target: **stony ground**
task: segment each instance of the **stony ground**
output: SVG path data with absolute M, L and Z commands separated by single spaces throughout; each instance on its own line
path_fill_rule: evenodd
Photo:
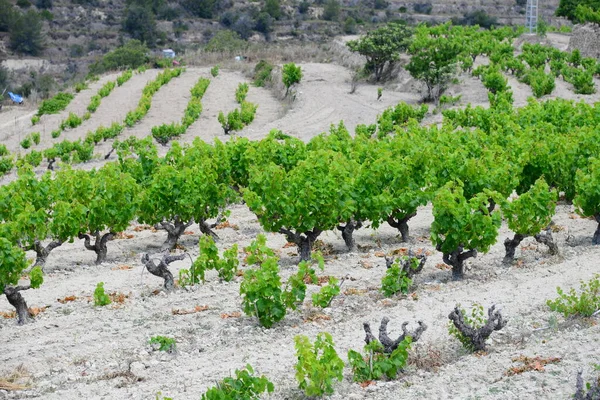
M 294 379 L 294 335 L 303 334 L 313 339 L 319 331 L 331 332 L 338 352 L 345 361 L 348 349 L 363 349 L 363 321 L 376 327 L 384 316 L 390 317 L 391 336 L 398 335 L 405 320 L 413 330 L 420 319 L 429 327 L 411 352 L 411 363 L 398 380 L 362 387 L 353 382 L 348 368 L 332 399 L 568 399 L 574 392 L 575 376 L 579 369 L 591 380 L 593 363 L 600 363 L 600 330 L 596 320 L 567 320 L 549 310 L 545 303 L 556 296 L 556 287 L 571 288 L 599 273 L 600 248 L 590 245 L 596 223 L 576 217 L 572 206 L 560 203 L 554 220 L 558 228 L 554 235 L 560 249 L 560 256 L 550 256 L 545 247 L 527 238 L 517 250 L 517 261 L 510 269 L 502 265 L 504 239 L 511 233 L 504 227 L 491 251 L 469 262 L 466 280 L 454 283 L 430 241 L 431 208 L 424 206 L 410 223 L 412 241 L 402 244 L 396 231 L 386 226 L 377 230 L 365 228 L 356 232 L 358 251 L 348 253 L 338 232 L 327 232 L 320 237 L 326 257 L 325 271 L 319 273 L 345 279 L 341 292 L 326 309 L 316 309 L 308 303 L 269 330 L 261 327 L 255 319 L 240 314 L 239 278 L 230 283 L 220 282 L 216 274 L 208 274 L 207 283 L 165 295 L 161 290 L 161 281 L 142 269 L 141 254 L 157 255 L 166 235 L 134 224 L 121 237 L 110 242 L 107 264 L 94 266 L 95 255 L 78 242 L 62 245 L 50 255 L 42 288 L 23 292 L 30 306 L 44 308 L 33 323 L 18 327 L 13 319 L 0 319 L 0 379 L 15 374 L 22 376 L 15 381 L 28 389 L 7 392 L 0 389 L 0 398 L 87 399 L 155 399 L 158 392 L 175 399 L 197 399 L 211 385 L 248 363 L 275 383 L 276 390 L 269 399 L 303 399 Z M 380 112 L 401 100 L 414 103 L 421 97 L 416 84 L 386 85 L 382 100 L 377 102 L 377 86 L 363 85 L 350 95 L 350 71 L 332 64 L 304 64 L 304 80 L 297 89 L 295 102 L 289 106 L 268 90 L 251 87 L 248 98 L 259 105 L 256 120 L 238 135 L 258 139 L 275 127 L 306 140 L 343 120 L 350 129 L 359 123 L 372 123 Z M 64 133 L 60 139 L 50 139 L 50 133 L 70 111 L 81 113 L 99 86 L 117 75 L 107 76 L 80 93 L 62 114 L 42 117 L 43 139 L 38 149 L 50 147 L 55 140 L 83 138 L 88 131 L 121 119 L 136 105 L 144 85 L 158 73 L 151 70 L 134 77 L 107 97 L 92 118 L 79 128 Z M 447 331 L 448 314 L 457 303 L 469 309 L 473 303 L 499 306 L 509 325 L 491 337 L 488 354 L 468 354 Z M 209 76 L 208 68 L 191 68 L 157 92 L 150 113 L 136 126 L 121 135 L 144 137 L 155 124 L 180 120 L 189 98 L 189 89 L 200 76 Z M 182 140 L 225 138 L 215 116 L 236 107 L 233 93 L 238 83 L 247 80 L 240 72 L 223 70 L 210 86 L 203 100 L 203 114 Z M 382 255 L 401 249 L 423 249 L 430 254 L 422 274 L 417 277 L 412 294 L 386 300 L 379 291 L 386 267 Z M 217 230 L 221 251 L 237 243 L 243 260 L 242 248 L 263 232 L 254 215 L 243 205 L 233 205 L 229 227 Z M 13 151 L 19 151 L 19 141 L 31 130 L 29 120 L 35 109 L 6 107 L 0 114 L 1 140 Z M 486 104 L 488 98 L 479 80 L 462 76 L 460 84 L 450 88 L 451 95 L 463 94 L 461 104 Z M 286 247 L 283 235 L 267 233 L 268 243 L 281 256 L 280 267 L 285 279 L 294 272 L 297 261 L 296 248 Z M 520 356 L 558 357 L 561 361 L 546 366 L 544 371 L 531 371 L 511 376 L 506 374 Z M 121 294 L 122 303 L 96 308 L 90 300 L 97 282 L 104 282 L 107 292 Z M 176 338 L 177 351 L 172 354 L 156 351 L 147 342 L 155 334 Z M 182 249 L 194 259 L 198 253 L 199 230 L 194 225 L 181 241 Z M 574 95 L 568 84 L 558 83 L 554 95 L 593 102 L 599 97 Z M 511 80 L 517 105 L 523 105 L 532 93 L 528 87 Z M 88 169 L 101 164 L 100 157 L 112 147 L 110 141 L 97 147 L 98 159 L 83 166 Z M 190 266 L 190 258 L 171 264 L 173 273 Z M 0 297 L 0 312 L 9 313 L 13 310 L 4 297 Z M 430 116 L 426 123 L 439 122 L 440 114 Z M 320 287 L 309 285 L 309 295 Z M 198 311 L 178 316 L 176 311 Z

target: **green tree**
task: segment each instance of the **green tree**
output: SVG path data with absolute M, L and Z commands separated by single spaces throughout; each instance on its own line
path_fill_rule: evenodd
M 148 60 L 148 56 L 149 50 L 147 46 L 138 40 L 129 40 L 123 45 L 108 53 L 98 62 L 90 65 L 90 73 L 99 74 L 107 71 L 120 69 L 124 68 L 135 69 L 149 61 Z
M 479 251 L 486 252 L 496 240 L 501 222 L 501 216 L 499 211 L 490 212 L 486 206 L 490 197 L 497 195 L 493 193 L 481 193 L 468 200 L 464 196 L 461 182 L 449 182 L 437 192 L 433 200 L 433 210 L 434 220 L 431 226 L 431 239 L 437 250 L 443 252 L 443 261 L 452 267 L 452 274 L 453 280 L 462 280 L 464 275 L 464 263 L 468 258 L 475 257 Z
M 12 3 L 8 0 L 0 0 L 0 32 L 10 32 L 10 26 L 11 22 L 17 15 Z
M 353 166 L 341 154 L 325 150 L 320 150 L 311 153 L 307 158 L 288 171 L 281 166 L 273 164 L 253 167 L 248 187 L 244 192 L 244 197 L 250 209 L 256 214 L 261 225 L 267 231 L 285 234 L 289 242 L 293 242 L 298 246 L 301 260 L 309 260 L 313 243 L 322 232 L 336 228 L 339 221 L 348 221 L 354 213 L 354 204 L 350 177 Z
M 298 66 L 294 63 L 288 63 L 283 66 L 282 73 L 282 81 L 286 87 L 286 91 L 285 96 L 287 97 L 290 87 L 295 84 L 300 82 L 302 77 L 302 71 L 300 66 Z
M 405 67 L 410 73 L 412 77 L 425 83 L 428 91 L 426 100 L 437 102 L 446 89 L 451 80 L 456 72 L 459 56 L 464 50 L 466 44 L 462 38 L 444 34 L 444 30 L 451 28 L 446 24 L 435 29 L 421 26 L 417 29 L 416 36 L 409 48 L 408 52 L 411 56 L 411 61 Z
M 374 74 L 377 81 L 380 81 L 387 65 L 389 67 L 399 60 L 400 53 L 408 47 L 409 41 L 412 34 L 411 30 L 405 26 L 400 24 L 389 24 L 385 26 L 369 32 L 359 39 L 347 42 L 347 46 L 351 51 L 356 52 L 366 57 L 367 61 L 365 66 L 365 70 Z
M 281 5 L 279 0 L 266 0 L 262 11 L 268 13 L 271 17 L 275 19 L 279 19 L 281 16 Z
M 126 8 L 122 24 L 123 30 L 128 33 L 131 37 L 144 43 L 150 47 L 154 47 L 157 36 L 157 28 L 154 14 L 150 5 L 143 5 L 136 3 L 132 3 Z
M 331 21 L 336 21 L 339 19 L 341 7 L 339 1 L 335 0 L 327 0 L 327 2 L 325 3 L 323 12 L 322 17 L 324 20 Z
M 504 243 L 506 252 L 503 263 L 510 264 L 514 259 L 515 251 L 522 240 L 529 236 L 536 236 L 551 223 L 551 219 L 555 212 L 557 197 L 556 190 L 551 190 L 543 178 L 539 178 L 536 182 L 530 189 L 511 202 L 506 202 L 502 207 L 502 211 L 507 221 L 508 226 L 515 234 L 512 239 L 507 238 Z
M 42 21 L 38 13 L 32 9 L 23 14 L 17 13 L 13 13 L 13 18 L 10 24 L 10 34 L 9 45 L 11 49 L 17 52 L 34 56 L 40 55 L 45 46 L 42 34 Z
M 559 16 L 565 17 L 574 22 L 578 23 L 587 21 L 586 16 L 586 12 L 596 13 L 600 11 L 600 0 L 561 0 L 555 14 Z
M 590 158 L 588 168 L 577 171 L 575 184 L 576 188 L 576 195 L 573 202 L 577 211 L 581 216 L 588 217 L 592 217 L 599 225 L 594 233 L 592 243 L 596 245 L 600 244 L 600 159 Z
M 218 0 L 184 0 L 180 2 L 180 3 L 183 8 L 191 14 L 197 17 L 203 18 L 210 19 L 212 18 L 216 8 Z
M 27 262 L 24 251 L 12 243 L 4 237 L 0 237 L 0 295 L 3 294 L 7 297 L 8 302 L 16 309 L 18 324 L 21 325 L 29 321 L 29 313 L 27 305 L 21 293 L 21 291 L 40 287 L 43 282 L 43 275 L 41 270 L 38 266 L 32 270 L 29 275 L 30 279 L 30 284 L 26 285 L 18 285 L 21 275 L 27 266 Z

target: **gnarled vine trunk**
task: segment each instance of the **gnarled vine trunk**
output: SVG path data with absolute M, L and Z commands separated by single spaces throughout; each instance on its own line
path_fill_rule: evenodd
M 213 239 L 218 240 L 219 236 L 211 229 L 214 228 L 218 225 L 219 221 L 219 219 L 218 218 L 216 223 L 210 224 L 203 220 L 199 222 L 198 223 L 200 231 L 205 235 L 210 235 Z
M 155 264 L 153 260 L 152 261 L 147 253 L 143 255 L 141 260 L 150 273 L 158 277 L 163 278 L 164 282 L 164 287 L 166 291 L 172 291 L 174 287 L 174 279 L 172 274 L 168 268 L 169 264 L 175 261 L 182 260 L 185 258 L 186 254 L 174 256 L 167 254 L 162 257 L 158 264 Z
M 362 221 L 356 221 L 351 219 L 344 225 L 337 225 L 337 229 L 342 232 L 342 237 L 349 251 L 353 251 L 356 247 L 355 242 L 353 235 L 354 230 L 358 229 L 362 227 Z
M 9 303 L 14 307 L 16 311 L 18 324 L 22 325 L 30 321 L 30 316 L 27 305 L 25 300 L 21 294 L 20 291 L 29 289 L 31 287 L 29 286 L 18 286 L 14 287 L 10 286 L 6 286 L 4 289 L 4 293 L 6 296 Z
M 401 235 L 403 243 L 409 241 L 409 229 L 408 222 L 412 217 L 416 216 L 416 212 L 412 212 L 414 213 L 409 214 L 402 218 L 396 219 L 392 213 L 387 219 L 388 224 L 392 227 L 398 229 Z
M 166 230 L 168 235 L 166 240 L 163 245 L 161 251 L 169 251 L 174 249 L 180 237 L 185 231 L 194 221 L 193 219 L 187 222 L 180 221 L 180 217 L 176 216 L 173 222 L 164 221 L 157 224 L 156 228 Z
M 312 247 L 316 239 L 322 232 L 320 229 L 315 228 L 311 231 L 300 233 L 295 233 L 289 230 L 284 228 L 280 228 L 279 232 L 285 234 L 288 241 L 297 245 L 299 251 L 300 257 L 300 261 L 308 261 L 311 259 L 311 255 Z
M 593 215 L 595 220 L 598 224 L 597 228 L 594 233 L 592 242 L 595 246 L 596 245 L 600 244 L 600 214 Z
M 526 236 L 518 233 L 514 235 L 513 239 L 508 238 L 504 241 L 505 251 L 505 256 L 503 260 L 503 264 L 511 264 L 514 260 L 515 253 L 516 249 L 522 241 Z
M 547 229 L 534 236 L 537 242 L 544 244 L 548 247 L 550 255 L 559 255 L 558 245 L 554 242 L 551 230 L 551 225 Z M 596 232 L 595 234 L 594 236 L 596 236 Z
M 486 346 L 485 341 L 487 340 L 493 331 L 501 330 L 506 325 L 507 321 L 503 319 L 501 314 L 499 311 L 495 311 L 495 305 L 494 305 L 488 309 L 488 319 L 482 327 L 478 328 L 474 328 L 465 321 L 463 314 L 458 306 L 449 314 L 449 318 L 462 335 L 466 337 L 470 340 L 474 351 L 486 351 Z
M 32 250 L 36 252 L 36 260 L 34 266 L 38 266 L 42 267 L 44 266 L 51 251 L 56 248 L 62 245 L 63 241 L 56 240 L 51 242 L 46 246 L 44 247 L 40 241 L 36 240 L 33 244 L 26 249 L 28 250 Z
M 464 279 L 464 263 L 466 259 L 477 256 L 477 250 L 473 249 L 464 252 L 462 246 L 450 253 L 443 253 L 443 261 L 452 267 L 452 280 L 456 281 Z M 438 247 L 438 251 L 440 251 L 439 246 Z
M 112 240 L 114 237 L 114 232 L 109 232 L 103 235 L 99 232 L 95 232 L 94 235 L 95 239 L 94 244 L 91 244 L 91 239 L 89 235 L 85 234 L 79 234 L 79 239 L 83 239 L 85 247 L 88 250 L 94 251 L 97 255 L 97 258 L 95 262 L 96 265 L 102 264 L 106 260 L 107 252 L 107 244 L 108 240 Z

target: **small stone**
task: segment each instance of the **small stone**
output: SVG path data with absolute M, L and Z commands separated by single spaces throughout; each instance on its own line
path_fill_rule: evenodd
M 134 375 L 139 376 L 143 375 L 145 371 L 146 367 L 144 364 L 138 361 L 131 363 L 130 368 L 130 370 Z

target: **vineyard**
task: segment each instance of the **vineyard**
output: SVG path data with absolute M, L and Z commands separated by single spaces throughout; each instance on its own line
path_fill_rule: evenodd
M 506 28 L 483 32 L 447 25 L 416 28 L 412 42 L 403 47 L 410 59 L 403 73 L 411 84 L 396 87 L 365 83 L 351 88 L 351 71 L 335 64 L 283 64 L 283 94 L 258 86 L 236 69 L 190 67 L 127 70 L 108 75 L 43 102 L 37 110 L 11 109 L 1 114 L 0 174 L 0 322 L 4 350 L 0 363 L 0 398 L 82 399 L 87 398 L 178 399 L 214 398 L 235 387 L 270 398 L 297 399 L 330 395 L 334 399 L 565 399 L 598 389 L 600 284 L 600 139 L 600 62 L 547 45 L 533 44 L 514 45 L 520 33 Z M 376 72 L 385 75 L 386 61 L 366 58 Z M 362 42 L 349 43 L 351 51 L 363 51 Z

